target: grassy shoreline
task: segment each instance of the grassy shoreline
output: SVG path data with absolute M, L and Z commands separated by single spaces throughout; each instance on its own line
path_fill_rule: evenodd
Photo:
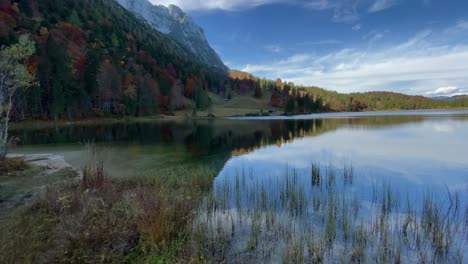
M 115 117 L 111 116 L 98 118 L 90 118 L 78 120 L 72 120 L 60 119 L 55 122 L 52 120 L 26 120 L 18 122 L 11 122 L 11 128 L 15 129 L 53 127 L 60 127 L 76 125 L 111 124 L 133 123 L 156 122 L 177 122 L 219 119 L 231 117 L 250 117 L 267 116 L 274 117 L 304 115 L 305 114 L 292 114 L 286 115 L 283 109 L 276 107 L 271 107 L 269 99 L 271 96 L 271 92 L 266 92 L 263 98 L 259 99 L 246 95 L 238 95 L 227 101 L 222 97 L 213 93 L 208 93 L 213 104 L 209 109 L 203 110 L 197 110 L 196 115 L 193 115 L 193 109 L 190 108 L 192 102 L 186 102 L 187 109 L 175 111 L 173 115 L 158 115 L 138 117 L 131 116 Z M 396 109 L 374 110 L 368 109 L 361 112 L 353 112 L 355 113 L 376 112 L 421 111 L 467 110 L 467 107 L 456 107 L 454 108 L 413 109 L 415 110 Z M 352 112 L 345 112 L 329 111 L 315 114 L 338 113 L 354 113 Z
M 140 117 L 115 117 L 93 118 L 78 120 L 59 120 L 56 122 L 52 120 L 26 120 L 18 122 L 13 122 L 9 125 L 13 130 L 18 129 L 35 128 L 62 127 L 80 125 L 101 125 L 124 124 L 160 122 L 180 122 L 202 120 L 207 120 L 242 117 L 261 117 L 262 115 L 261 111 L 256 112 L 245 108 L 240 114 L 221 115 L 208 111 L 199 112 L 196 117 L 189 116 L 185 111 L 172 116 L 170 115 L 163 115 Z M 432 111 L 468 110 L 468 108 L 445 108 L 443 109 L 427 109 L 405 110 L 397 109 L 364 111 L 362 112 L 332 112 L 314 113 L 317 114 L 342 113 L 344 114 L 355 113 L 372 113 L 389 112 Z M 283 117 L 281 116 L 293 117 L 298 115 L 272 114 L 266 117 Z
M 188 227 L 201 198 L 210 192 L 214 173 L 210 168 L 187 165 L 174 168 L 161 170 L 154 178 L 117 179 L 109 176 L 101 164 L 91 157 L 82 169 L 82 177 L 46 186 L 40 193 L 24 206 L 19 207 L 1 219 L 0 234 L 0 263 L 95 263 L 99 262 L 112 263 L 173 263 L 192 258 L 185 250 L 190 233 Z M 34 174 L 38 171 L 27 171 Z
M 47 187 L 41 195 L 3 220 L 0 230 L 0 263 L 28 262 L 45 263 L 121 262 L 128 263 L 217 263 L 230 261 L 238 263 L 280 260 L 284 263 L 349 262 L 401 263 L 412 262 L 464 263 L 463 248 L 468 245 L 468 209 L 460 204 L 460 194 L 448 192 L 447 204 L 427 192 L 420 205 L 401 202 L 398 195 L 387 183 L 375 187 L 370 208 L 366 207 L 350 193 L 345 192 L 346 188 L 354 189 L 355 176 L 353 167 L 347 164 L 342 168 L 312 165 L 305 175 L 301 175 L 294 169 L 288 170 L 284 177 L 257 181 L 253 175 L 239 174 L 213 185 L 216 172 L 206 166 L 186 165 L 163 169 L 151 178 L 111 178 L 92 154 L 82 169 L 83 177 Z M 304 184 L 300 177 L 307 177 L 309 184 Z

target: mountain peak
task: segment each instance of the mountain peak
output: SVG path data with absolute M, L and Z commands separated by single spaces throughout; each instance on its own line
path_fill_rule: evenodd
M 115 0 L 122 6 L 136 15 L 142 18 L 154 28 L 162 33 L 166 34 L 178 43 L 182 47 L 201 61 L 206 64 L 220 69 L 227 72 L 228 69 L 221 60 L 217 53 L 210 47 L 203 30 L 192 19 L 192 18 L 179 7 L 175 5 L 164 6 L 162 5 L 154 5 L 147 0 Z
M 172 14 L 175 14 L 181 16 L 185 16 L 186 14 L 181 8 L 176 5 L 172 4 L 171 3 L 168 7 L 168 8 Z

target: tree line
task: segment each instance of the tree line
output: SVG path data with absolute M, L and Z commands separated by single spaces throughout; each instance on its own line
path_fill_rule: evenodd
M 250 74 L 239 71 L 231 71 L 231 78 L 234 79 L 234 87 L 237 87 L 237 91 L 242 93 L 248 91 L 255 97 L 261 98 L 265 92 L 269 92 L 271 106 L 283 109 L 285 114 L 303 114 L 321 112 L 353 112 L 368 111 L 391 110 L 443 109 L 452 108 L 464 108 L 468 107 L 468 97 L 464 97 L 444 100 L 439 100 L 422 96 L 415 96 L 398 93 L 382 91 L 378 91 L 359 93 L 340 93 L 313 86 L 298 86 L 291 82 L 283 81 L 281 79 L 271 80 L 263 78 L 258 78 Z
M 0 46 L 9 46 L 17 42 L 20 35 L 29 34 L 29 39 L 35 42 L 36 51 L 26 62 L 27 69 L 35 78 L 32 87 L 20 93 L 11 117 L 17 119 L 76 119 L 107 116 L 139 116 L 159 114 L 171 114 L 178 110 L 189 108 L 205 110 L 212 104 L 209 93 L 215 93 L 229 100 L 239 94 L 252 96 L 259 99 L 268 97 L 271 107 L 282 109 L 285 114 L 301 114 L 331 111 L 356 111 L 398 109 L 418 109 L 460 107 L 467 107 L 467 100 L 440 101 L 418 96 L 409 96 L 395 93 L 379 92 L 343 94 L 314 87 L 298 86 L 291 82 L 258 78 L 248 73 L 237 71 L 226 72 L 203 64 L 169 38 L 140 20 L 112 0 L 2 0 L 0 4 Z

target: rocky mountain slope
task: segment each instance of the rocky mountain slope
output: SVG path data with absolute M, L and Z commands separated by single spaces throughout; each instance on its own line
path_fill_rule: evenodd
M 118 3 L 136 15 L 143 18 L 150 25 L 160 32 L 166 34 L 176 41 L 179 45 L 204 63 L 226 71 L 228 70 L 218 55 L 210 46 L 205 36 L 203 29 L 198 26 L 191 18 L 188 14 L 184 13 L 180 8 L 174 5 L 170 5 L 167 7 L 160 5 L 154 5 L 147 0 L 117 0 Z

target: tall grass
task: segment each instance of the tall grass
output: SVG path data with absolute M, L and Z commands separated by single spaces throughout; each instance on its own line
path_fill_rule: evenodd
M 0 158 L 0 176 L 5 175 L 19 171 L 23 170 L 28 167 L 28 165 L 23 159 L 19 158 Z
M 187 251 L 191 229 L 191 223 L 201 198 L 211 190 L 213 175 L 211 169 L 199 167 L 180 167 L 163 170 L 152 178 L 136 178 L 116 179 L 108 175 L 102 162 L 97 161 L 93 145 L 87 145 L 88 160 L 81 169 L 81 177 L 59 186 L 49 186 L 45 192 L 28 207 L 18 210 L 0 228 L 0 263 L 120 263 L 124 261 L 129 263 L 154 262 L 168 263 L 189 260 L 194 253 Z
M 260 262 L 275 262 L 279 259 L 286 263 L 350 262 L 399 263 L 417 262 L 442 263 L 463 263 L 463 249 L 468 248 L 468 239 L 466 230 L 468 213 L 460 205 L 460 194 L 448 191 L 445 199 L 429 193 L 418 199 L 403 201 L 389 183 L 375 184 L 372 196 L 368 202 L 359 199 L 359 186 L 354 185 L 356 176 L 352 166 L 346 165 L 339 169 L 329 166 L 318 166 L 313 164 L 308 172 L 301 172 L 295 169 L 288 169 L 283 177 L 249 178 L 246 182 L 245 175 L 239 173 L 230 177 L 223 177 L 216 183 L 213 193 L 204 200 L 197 213 L 197 217 L 192 226 L 194 234 L 191 247 L 198 248 L 199 257 L 210 262 L 224 261 L 241 263 Z
M 229 177 L 220 177 L 213 182 L 214 174 L 208 167 L 184 166 L 162 170 L 152 178 L 138 178 L 116 179 L 107 174 L 103 163 L 97 161 L 93 145 L 88 145 L 89 160 L 82 168 L 82 177 L 60 186 L 50 186 L 40 198 L 27 208 L 19 210 L 8 223 L 0 227 L 0 263 L 49 262 L 82 263 L 110 262 L 145 263 L 234 263 L 273 262 L 296 263 L 364 262 L 379 263 L 464 263 L 464 252 L 468 247 L 468 206 L 462 203 L 460 193 L 447 191 L 445 200 L 438 194 L 428 192 L 419 200 L 407 195 L 406 201 L 389 183 L 373 183 L 373 192 L 367 200 L 360 196 L 354 169 L 349 164 L 339 168 L 314 164 L 306 171 L 288 168 L 281 177 L 257 177 L 252 170 L 244 169 Z

